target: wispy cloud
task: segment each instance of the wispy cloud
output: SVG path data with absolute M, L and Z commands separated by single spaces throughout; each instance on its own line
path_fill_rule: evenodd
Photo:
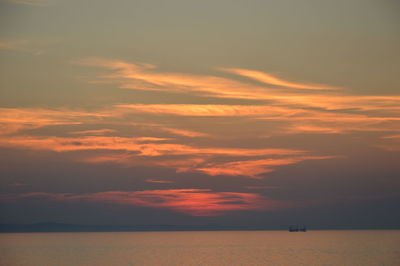
M 263 87 L 255 88 L 254 86 L 245 84 L 234 80 L 213 76 L 205 76 L 176 73 L 170 73 L 158 72 L 154 70 L 155 66 L 146 64 L 133 64 L 121 61 L 101 59 L 102 58 L 90 58 L 76 62 L 80 64 L 105 68 L 114 71 L 113 73 L 99 77 L 96 82 L 106 82 L 113 81 L 118 84 L 120 88 L 124 88 L 142 90 L 162 91 L 178 93 L 194 93 L 199 95 L 232 98 L 254 99 L 269 90 Z
M 131 138 L 108 136 L 87 136 L 70 138 L 60 137 L 44 137 L 22 136 L 16 137 L 6 137 L 0 138 L 0 145 L 9 146 L 23 147 L 35 149 L 40 149 L 57 151 L 96 150 L 119 150 L 140 152 L 141 155 L 150 156 L 173 155 L 198 154 L 211 155 L 249 156 L 278 155 L 303 154 L 306 151 L 291 149 L 251 149 L 229 148 L 197 148 L 189 145 L 169 143 L 150 143 L 165 140 L 164 138 L 153 138 L 143 137 Z
M 37 192 L 21 194 L 4 194 L 0 195 L 0 201 L 15 200 L 39 200 L 44 201 L 79 202 L 83 201 L 92 202 L 100 202 L 147 207 L 166 209 L 182 213 L 193 216 L 215 216 L 234 211 L 263 210 L 273 210 L 296 206 L 296 204 L 282 201 L 272 200 L 265 197 L 259 194 L 253 193 L 221 192 L 214 192 L 209 189 L 171 189 L 169 190 L 122 191 L 112 191 L 83 194 L 73 194 L 67 193 L 61 194 Z
M 227 78 L 157 71 L 156 66 L 147 64 L 133 64 L 121 61 L 98 59 L 87 59 L 78 63 L 102 67 L 111 72 L 99 78 L 117 83 L 120 87 L 145 90 L 158 90 L 179 93 L 188 93 L 199 96 L 225 97 L 258 101 L 234 105 L 224 104 L 112 104 L 101 109 L 88 111 L 62 108 L 51 109 L 39 108 L 0 108 L 0 147 L 53 151 L 63 153 L 74 153 L 74 160 L 89 163 L 114 163 L 129 167 L 138 166 L 163 167 L 173 168 L 178 172 L 198 172 L 209 175 L 244 176 L 255 178 L 284 166 L 299 163 L 306 160 L 334 159 L 336 154 L 322 155 L 315 151 L 310 151 L 286 148 L 254 148 L 245 148 L 245 144 L 263 136 L 285 136 L 297 134 L 355 134 L 361 132 L 377 132 L 381 135 L 396 136 L 400 133 L 400 96 L 362 96 L 348 95 L 342 90 L 333 91 L 328 87 L 285 81 L 263 72 L 240 69 L 230 69 L 231 72 L 258 80 L 264 85 L 256 85 Z M 385 149 L 392 149 L 388 143 L 394 143 L 395 137 L 380 139 L 378 135 L 376 142 L 367 144 Z M 248 136 L 241 135 L 241 130 L 251 131 L 251 140 Z M 58 128 L 57 134 L 45 127 Z M 28 130 L 39 129 L 34 133 Z M 269 84 L 275 88 L 265 87 Z
M 43 1 L 35 0 L 2 0 L 3 2 L 7 2 L 15 4 L 29 5 L 34 6 L 42 6 L 47 5 L 47 2 Z
M 381 148 L 388 151 L 400 151 L 400 134 L 396 135 L 390 135 L 384 136 L 381 138 L 381 142 L 380 142 L 375 146 Z
M 224 163 L 210 163 L 205 167 L 196 169 L 199 171 L 206 173 L 213 176 L 218 175 L 226 175 L 235 176 L 242 175 L 251 177 L 256 178 L 259 174 L 266 173 L 274 171 L 274 168 L 278 166 L 294 164 L 307 160 L 326 159 L 331 159 L 336 157 L 334 156 L 292 156 L 294 157 L 280 158 L 272 158 L 257 160 L 253 160 L 239 161 Z
M 14 40 L 10 41 L 10 40 L 6 41 L 2 40 L 4 41 L 0 41 L 0 50 L 4 50 L 20 52 L 31 53 L 29 54 L 39 55 L 43 54 L 45 52 L 45 48 L 50 45 L 55 43 L 55 41 L 49 41 L 21 40 Z
M 207 105 L 185 104 L 136 104 L 132 105 L 119 105 L 115 106 L 123 112 L 130 112 L 147 113 L 157 115 L 170 115 L 181 116 L 204 117 L 245 117 L 269 120 L 278 120 L 285 132 L 274 130 L 280 134 L 299 134 L 303 133 L 324 134 L 340 134 L 355 131 L 359 131 L 396 132 L 400 132 L 400 116 L 393 114 L 368 114 L 332 112 L 311 109 L 274 106 L 252 105 Z
M 187 137 L 207 137 L 211 135 L 199 132 L 188 130 L 177 129 L 175 128 L 161 127 L 160 129 L 167 132 L 177 135 Z
M 279 187 L 277 186 L 265 186 L 260 185 L 256 186 L 246 186 L 247 189 L 254 190 L 258 190 L 273 189 L 279 189 Z
M 392 111 L 398 114 L 400 110 L 399 106 L 400 96 L 372 96 L 350 95 L 344 92 L 332 91 L 326 90 L 335 88 L 327 86 L 310 85 L 305 83 L 295 83 L 276 78 L 270 74 L 258 71 L 242 69 L 228 69 L 228 71 L 260 80 L 269 85 L 279 86 L 281 88 L 270 87 L 262 85 L 256 85 L 239 81 L 232 79 L 215 76 L 196 75 L 181 73 L 170 73 L 157 71 L 155 65 L 129 63 L 124 61 L 101 59 L 103 58 L 90 58 L 76 62 L 84 65 L 95 66 L 107 69 L 112 73 L 98 77 L 97 82 L 103 81 L 116 83 L 121 88 L 126 88 L 138 90 L 147 90 L 177 93 L 187 93 L 199 96 L 264 101 L 268 102 L 268 106 L 285 106 L 291 108 L 318 108 L 322 110 L 339 110 L 343 111 L 347 110 L 372 111 Z
M 72 110 L 63 108 L 55 109 L 31 108 L 0 108 L 0 134 L 10 134 L 25 130 L 39 128 L 52 125 L 65 125 L 82 124 L 91 120 L 110 116 L 109 114 L 101 112 L 91 112 Z
M 400 139 L 400 134 L 396 135 L 391 135 L 381 137 L 384 139 L 397 139 L 395 140 Z
M 166 132 L 171 134 L 180 136 L 193 138 L 200 137 L 213 137 L 209 134 L 192 130 L 171 127 L 161 123 L 130 123 L 130 125 L 158 131 L 162 132 Z M 136 108 L 126 108 L 123 106 L 116 106 L 118 110 L 119 111 L 123 113 L 138 112 L 142 112 L 139 110 L 134 109 Z
M 112 129 L 95 129 L 91 130 L 86 130 L 70 132 L 70 134 L 79 135 L 102 135 L 111 134 L 116 132 L 116 130 Z
M 250 78 L 261 82 L 269 85 L 273 85 L 292 88 L 296 89 L 317 90 L 335 90 L 339 88 L 335 88 L 324 85 L 318 85 L 298 83 L 291 82 L 284 80 L 278 78 L 270 74 L 259 71 L 249 70 L 245 69 L 229 68 L 222 68 L 221 70 L 225 71 Z
M 144 181 L 148 183 L 163 184 L 171 184 L 175 182 L 168 180 L 149 179 L 147 179 Z
M 114 82 L 121 88 L 126 88 L 138 90 L 147 90 L 168 92 L 220 98 L 231 98 L 243 100 L 256 100 L 258 104 L 250 105 L 219 105 L 174 104 L 122 104 L 115 106 L 122 110 L 146 113 L 158 115 L 197 116 L 208 117 L 241 116 L 280 120 L 286 124 L 285 130 L 294 134 L 300 133 L 339 134 L 354 131 L 398 131 L 400 118 L 400 95 L 379 96 L 351 95 L 342 90 L 330 86 L 307 83 L 292 82 L 277 78 L 268 73 L 252 70 L 233 68 L 222 70 L 260 81 L 264 85 L 257 85 L 223 77 L 161 72 L 157 70 L 156 66 L 147 64 L 137 64 L 114 60 L 109 60 L 98 58 L 89 58 L 78 62 L 81 64 L 100 67 L 110 70 L 109 74 L 98 77 L 98 81 Z
M 325 159 L 327 157 L 309 156 L 304 156 L 307 151 L 291 149 L 250 149 L 207 147 L 197 147 L 188 145 L 169 143 L 159 143 L 165 139 L 159 138 L 148 138 L 144 137 L 132 138 L 105 136 L 86 136 L 70 138 L 62 137 L 45 137 L 19 136 L 17 137 L 4 137 L 0 138 L 0 146 L 6 147 L 23 148 L 61 152 L 86 151 L 96 151 L 97 154 L 79 159 L 86 162 L 95 163 L 113 162 L 126 165 L 138 165 L 159 166 L 173 168 L 180 172 L 196 171 L 211 175 L 239 175 L 251 177 L 255 177 L 260 174 L 273 171 L 275 166 L 293 164 L 304 160 Z M 238 157 L 242 158 L 263 157 L 269 159 L 236 161 Z M 114 154 L 108 155 L 103 152 L 107 151 L 124 152 L 121 154 Z M 185 156 L 186 158 L 171 159 L 171 156 Z M 215 160 L 221 163 L 212 162 Z M 141 156 L 142 160 L 138 160 Z
M 297 114 L 303 112 L 302 110 L 296 110 L 282 107 L 255 105 L 217 105 L 205 104 L 201 105 L 197 104 L 133 104 L 129 105 L 116 105 L 117 108 L 121 108 L 122 110 L 155 114 L 162 115 L 162 114 L 184 116 L 220 117 L 233 116 L 235 117 L 240 116 L 251 116 L 268 117 L 272 118 L 275 117 L 279 118 Z
M 11 187 L 15 187 L 13 188 L 22 187 L 26 187 L 30 185 L 25 183 L 21 183 L 15 182 L 17 183 L 12 183 L 7 186 Z

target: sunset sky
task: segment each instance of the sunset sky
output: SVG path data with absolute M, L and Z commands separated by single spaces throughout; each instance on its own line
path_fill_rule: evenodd
M 293 223 L 304 223 L 317 227 L 391 227 L 400 225 L 400 69 L 400 2 L 393 0 L 345 0 L 331 1 L 309 0 L 205 0 L 201 1 L 121 0 L 0 0 L 0 223 L 60 222 L 64 223 L 132 225 L 137 224 L 209 224 L 284 227 Z

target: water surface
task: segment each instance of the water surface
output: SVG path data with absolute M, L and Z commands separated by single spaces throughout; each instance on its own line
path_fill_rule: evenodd
M 0 234 L 0 265 L 8 266 L 21 265 L 83 265 L 87 266 L 124 265 L 296 265 L 358 265 L 362 266 L 375 265 L 400 265 L 400 230 L 332 231 L 315 231 L 292 233 L 284 231 L 212 231 L 190 232 L 132 232 L 88 233 L 24 233 Z

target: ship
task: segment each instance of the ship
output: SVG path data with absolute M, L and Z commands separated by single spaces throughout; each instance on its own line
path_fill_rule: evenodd
M 289 232 L 306 232 L 307 230 L 306 226 L 304 225 L 298 226 L 300 225 L 292 225 L 290 226 L 289 227 Z

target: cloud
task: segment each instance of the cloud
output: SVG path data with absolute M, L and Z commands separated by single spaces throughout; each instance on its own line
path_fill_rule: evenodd
M 263 186 L 260 185 L 256 186 L 246 186 L 247 189 L 253 190 L 257 190 L 272 189 L 279 189 L 279 187 L 277 186 Z
M 29 53 L 31 54 L 38 55 L 44 54 L 45 50 L 44 48 L 50 45 L 55 43 L 55 41 L 45 41 L 25 40 L 15 40 L 11 41 L 0 41 L 0 50 L 4 50 Z
M 29 5 L 34 6 L 43 6 L 47 4 L 47 3 L 43 1 L 33 0 L 3 0 L 3 1 L 15 4 Z
M 317 134 L 340 134 L 355 131 L 381 131 L 390 132 L 399 130 L 400 96 L 394 95 L 381 96 L 367 95 L 352 95 L 336 88 L 324 85 L 315 85 L 307 83 L 296 83 L 277 78 L 266 72 L 236 68 L 222 69 L 229 72 L 261 81 L 262 85 L 256 85 L 229 78 L 206 75 L 195 75 L 183 73 L 171 73 L 158 71 L 156 66 L 140 63 L 130 63 L 122 61 L 97 58 L 90 58 L 77 62 L 80 64 L 108 69 L 110 73 L 99 77 L 97 82 L 114 82 L 121 88 L 157 91 L 221 98 L 229 98 L 243 100 L 255 100 L 258 104 L 250 105 L 243 105 L 181 104 L 121 104 L 114 106 L 122 112 L 138 112 L 156 115 L 166 115 L 204 117 L 231 117 L 235 116 L 250 117 L 272 120 L 280 120 L 284 130 L 296 134 L 308 133 Z M 275 87 L 266 86 L 271 85 Z
M 278 167 L 297 163 L 306 160 L 325 159 L 334 158 L 315 155 L 311 156 L 308 151 L 295 149 L 265 148 L 266 149 L 220 147 L 216 140 L 223 141 L 229 137 L 221 133 L 217 139 L 206 133 L 166 126 L 161 123 L 141 123 L 131 122 L 128 114 L 139 112 L 149 113 L 156 116 L 227 117 L 242 117 L 255 120 L 274 120 L 279 126 L 271 126 L 268 133 L 282 136 L 292 134 L 342 134 L 359 131 L 400 132 L 399 117 L 368 116 L 364 114 L 347 114 L 312 110 L 292 109 L 284 107 L 233 105 L 160 104 L 137 105 L 121 105 L 111 108 L 88 112 L 83 110 L 27 108 L 0 108 L 0 146 L 6 147 L 61 152 L 83 152 L 74 155 L 72 159 L 88 163 L 114 163 L 129 167 L 140 166 L 173 168 L 178 172 L 199 172 L 209 175 L 248 176 L 256 179 L 262 174 L 274 171 Z M 43 128 L 49 126 L 76 126 L 98 128 L 74 131 L 62 129 L 71 136 L 38 135 L 34 136 L 26 135 L 27 130 Z M 134 137 L 118 136 L 118 130 L 111 128 L 116 125 L 135 126 L 150 129 L 159 133 L 154 136 L 147 136 L 146 130 L 137 131 Z M 200 138 L 207 138 L 212 142 L 207 145 L 182 144 L 186 138 Z M 392 149 L 397 150 L 387 143 L 379 144 L 375 143 L 374 146 L 387 150 Z M 178 136 L 173 138 L 161 136 L 163 131 Z M 230 145 L 235 137 L 240 141 L 240 137 L 233 133 Z M 237 121 L 235 126 L 241 127 L 241 122 Z M 98 129 L 99 125 L 109 127 Z M 253 132 L 252 138 L 257 137 Z M 179 120 L 173 123 L 180 124 Z
M 279 86 L 292 88 L 295 89 L 318 90 L 334 90 L 338 88 L 329 87 L 324 85 L 317 85 L 297 83 L 286 81 L 273 76 L 270 74 L 259 71 L 249 70 L 245 69 L 229 68 L 222 68 L 221 70 L 225 71 L 250 78 L 261 82 L 266 84 Z
M 140 112 L 161 115 L 195 116 L 207 117 L 207 116 L 211 117 L 248 116 L 273 117 L 277 117 L 277 118 L 290 116 L 303 111 L 299 110 L 296 110 L 280 107 L 256 105 L 220 105 L 202 104 L 204 105 L 196 104 L 132 104 L 128 105 L 117 105 L 114 107 L 127 111 Z
M 188 154 L 192 153 L 195 149 L 189 146 L 178 144 L 169 144 L 147 143 L 150 142 L 157 142 L 165 139 L 143 137 L 133 138 L 129 138 L 109 136 L 87 136 L 70 138 L 60 137 L 43 137 L 22 136 L 18 137 L 14 137 L 0 138 L 0 146 L 27 148 L 37 150 L 47 150 L 61 152 L 89 150 L 104 150 L 127 151 L 132 151 L 144 156 L 158 156 L 170 154 L 175 155 Z
M 168 143 L 151 143 L 166 140 L 162 138 L 154 138 L 142 137 L 132 138 L 108 136 L 86 136 L 69 138 L 63 137 L 44 137 L 21 136 L 17 137 L 6 137 L 0 138 L 0 146 L 28 148 L 38 150 L 48 150 L 60 152 L 86 150 L 109 150 L 132 151 L 138 152 L 139 155 L 148 156 L 179 155 L 189 155 L 193 154 L 202 155 L 218 155 L 241 156 L 285 155 L 301 154 L 306 151 L 291 149 L 252 149 L 230 148 L 203 148 L 180 144 Z
M 383 136 L 380 143 L 376 144 L 376 147 L 389 151 L 395 152 L 396 151 L 400 151 L 400 134 L 396 135 L 391 135 Z
M 306 133 L 317 134 L 343 134 L 351 132 L 400 132 L 400 119 L 396 117 L 375 117 L 363 115 L 342 115 L 334 115 L 328 116 L 324 115 L 313 117 L 296 118 L 292 120 L 290 124 L 288 124 L 285 131 L 289 134 L 302 134 Z
M 13 134 L 21 131 L 55 125 L 75 125 L 101 118 L 109 116 L 109 114 L 98 112 L 77 111 L 63 108 L 55 109 L 31 108 L 0 108 L 0 135 L 9 134 Z
M 95 82 L 108 82 L 112 81 L 118 84 L 120 88 L 141 90 L 160 91 L 178 93 L 192 93 L 205 96 L 209 96 L 229 98 L 236 98 L 253 99 L 269 90 L 263 87 L 254 88 L 254 86 L 245 84 L 234 80 L 213 76 L 205 76 L 176 73 L 167 73 L 154 71 L 155 66 L 146 64 L 133 64 L 121 61 L 113 60 L 109 60 L 98 58 L 89 58 L 75 62 L 84 65 L 95 66 L 112 70 L 114 73 L 101 76 Z
M 117 131 L 113 129 L 95 129 L 93 130 L 86 130 L 70 132 L 70 134 L 79 135 L 104 135 L 114 133 Z
M 132 104 L 130 105 L 118 105 L 115 107 L 124 112 L 146 113 L 156 115 L 192 116 L 193 117 L 244 117 L 279 121 L 281 125 L 281 130 L 274 130 L 279 134 L 301 134 L 305 133 L 320 134 L 340 134 L 355 131 L 400 132 L 400 117 L 393 115 L 345 113 L 329 112 L 318 110 L 296 108 L 258 105 L 226 105 L 172 104 Z
M 386 139 L 400 139 L 400 134 L 398 135 L 392 135 L 384 136 L 381 138 Z
M 239 175 L 251 177 L 264 173 L 273 171 L 272 166 L 286 165 L 296 163 L 303 160 L 316 159 L 321 159 L 318 157 L 306 157 L 302 156 L 308 151 L 291 149 L 247 149 L 237 148 L 197 147 L 188 145 L 169 143 L 159 143 L 166 139 L 140 137 L 134 138 L 130 138 L 107 136 L 86 136 L 69 138 L 63 137 L 42 137 L 24 136 L 8 137 L 0 137 L 0 146 L 7 147 L 20 148 L 61 152 L 86 151 L 96 151 L 96 154 L 87 156 L 83 158 L 79 156 L 75 158 L 88 163 L 98 163 L 113 162 L 129 166 L 138 165 L 157 166 L 173 168 L 180 172 L 196 171 L 211 175 Z M 268 159 L 252 161 L 237 161 L 236 157 L 246 158 L 257 157 L 273 157 Z M 107 151 L 124 152 L 117 154 L 103 154 Z M 214 160 L 219 161 L 225 161 L 222 163 L 213 163 Z M 181 156 L 177 159 L 170 158 Z
M 176 182 L 174 182 L 169 180 L 165 180 L 151 179 L 147 179 L 144 181 L 148 183 L 163 184 L 171 184 Z
M 128 166 L 152 166 L 173 168 L 178 172 L 200 172 L 211 175 L 224 174 L 230 175 L 234 172 L 240 175 L 253 177 L 257 174 L 273 171 L 272 169 L 260 166 L 256 170 L 248 171 L 243 166 L 239 170 L 238 162 L 247 161 L 251 158 L 260 157 L 265 159 L 279 157 L 288 159 L 301 156 L 309 152 L 302 150 L 273 148 L 255 149 L 220 147 L 213 145 L 209 147 L 181 144 L 177 140 L 168 138 L 143 136 L 129 137 L 116 136 L 117 131 L 109 128 L 82 130 L 78 131 L 63 130 L 72 135 L 67 137 L 47 135 L 41 136 L 26 135 L 26 131 L 51 126 L 85 126 L 92 125 L 97 127 L 97 123 L 112 125 L 117 117 L 121 116 L 125 112 L 103 110 L 95 112 L 76 111 L 67 109 L 53 110 L 48 109 L 12 108 L 0 108 L 0 129 L 2 129 L 0 137 L 0 147 L 51 151 L 63 153 L 85 151 L 85 153 L 72 155 L 73 160 L 91 163 L 105 163 L 110 162 Z M 157 129 L 184 137 L 209 137 L 209 135 L 194 131 L 166 127 L 161 124 L 141 123 L 138 125 Z M 197 110 L 209 112 L 207 108 L 188 106 L 192 113 Z M 237 165 L 229 172 L 226 168 L 233 167 L 229 163 Z M 178 106 L 172 106 L 172 110 L 179 110 Z M 233 107 L 236 113 L 241 109 Z M 218 166 L 212 164 L 213 161 L 218 162 Z M 290 160 L 286 162 L 290 164 Z
M 89 111 L 63 108 L 46 109 L 42 108 L 0 108 L 0 147 L 41 150 L 72 154 L 71 159 L 89 163 L 114 163 L 129 167 L 139 166 L 172 168 L 179 172 L 198 172 L 209 175 L 245 176 L 255 178 L 284 166 L 298 163 L 307 160 L 329 159 L 335 156 L 322 156 L 315 152 L 286 148 L 246 148 L 246 144 L 254 146 L 254 141 L 265 135 L 285 137 L 296 134 L 356 134 L 362 132 L 377 132 L 383 135 L 397 135 L 400 131 L 400 96 L 359 96 L 349 95 L 341 90 L 333 91 L 328 87 L 286 81 L 258 71 L 241 69 L 229 69 L 234 73 L 263 81 L 261 86 L 223 77 L 161 72 L 153 65 L 95 58 L 78 61 L 81 64 L 105 68 L 107 73 L 98 79 L 114 82 L 123 88 L 164 91 L 178 93 L 188 93 L 197 96 L 207 96 L 233 98 L 241 100 L 258 100 L 252 104 L 247 101 L 242 104 L 184 104 L 128 104 L 120 103 Z M 387 150 L 391 149 L 388 137 L 367 144 Z M 275 86 L 270 88 L 265 85 Z
M 294 164 L 307 160 L 325 159 L 329 159 L 336 158 L 333 156 L 298 156 L 300 157 L 278 158 L 272 158 L 257 160 L 236 161 L 232 162 L 224 163 L 211 163 L 207 166 L 202 168 L 198 168 L 197 171 L 203 172 L 211 176 L 220 175 L 239 176 L 239 175 L 257 178 L 258 175 L 274 171 L 274 167 L 278 166 Z
M 296 109 L 313 108 L 318 108 L 322 110 L 336 110 L 347 111 L 349 110 L 395 112 L 397 115 L 400 111 L 399 103 L 400 101 L 400 96 L 373 96 L 351 95 L 344 93 L 346 92 L 329 91 L 332 87 L 291 82 L 276 78 L 267 73 L 252 70 L 240 69 L 226 69 L 227 71 L 261 80 L 270 85 L 279 86 L 282 88 L 275 88 L 250 84 L 232 79 L 215 76 L 196 75 L 181 73 L 170 73 L 157 71 L 155 65 L 129 63 L 124 61 L 101 59 L 103 58 L 89 58 L 75 62 L 83 65 L 100 67 L 110 70 L 111 73 L 98 77 L 97 82 L 114 82 L 121 88 L 140 90 L 160 91 L 174 93 L 192 94 L 197 96 L 201 96 L 263 101 L 268 102 L 268 106 L 275 106 L 292 108 Z
M 253 193 L 223 192 L 214 192 L 209 189 L 170 189 L 168 190 L 123 191 L 110 191 L 93 193 L 81 194 L 62 193 L 58 194 L 52 193 L 36 192 L 20 194 L 4 194 L 0 195 L 0 201 L 31 200 L 69 202 L 95 202 L 119 204 L 165 209 L 193 216 L 213 216 L 222 215 L 228 212 L 237 211 L 260 210 L 274 210 L 296 206 L 297 204 L 269 199 L 259 194 Z
M 170 133 L 173 134 L 186 137 L 207 137 L 211 135 L 199 132 L 187 130 L 177 129 L 173 128 L 161 127 L 160 129 L 162 130 Z

